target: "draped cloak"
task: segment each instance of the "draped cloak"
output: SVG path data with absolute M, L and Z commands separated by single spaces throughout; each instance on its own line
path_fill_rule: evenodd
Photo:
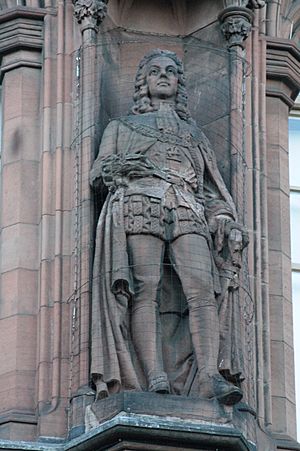
M 122 390 L 146 390 L 145 376 L 136 357 L 130 334 L 130 308 L 134 293 L 128 257 L 123 211 L 124 187 L 120 187 L 114 192 L 109 192 L 103 205 L 97 225 L 95 253 L 93 267 L 91 335 L 91 377 L 100 379 L 106 387 L 109 395 Z M 101 180 L 101 164 L 110 155 L 143 153 L 157 142 L 170 142 L 185 146 L 190 155 L 198 181 L 198 192 L 194 194 L 204 205 L 207 222 L 221 215 L 236 220 L 236 210 L 232 199 L 218 170 L 215 155 L 202 131 L 193 124 L 178 118 L 181 127 L 191 139 L 185 143 L 180 136 L 175 137 L 157 130 L 156 121 L 157 112 L 132 115 L 110 122 L 104 132 L 98 156 L 91 171 L 91 181 Z M 163 274 L 160 315 L 165 369 L 169 378 L 172 392 L 176 394 L 192 395 L 197 393 L 197 367 L 193 352 L 188 323 L 188 311 L 179 280 L 168 264 Z M 220 321 L 220 339 L 219 370 L 242 381 L 243 364 L 240 343 L 240 314 L 237 296 L 228 291 L 221 297 L 220 276 L 213 263 L 213 274 Z M 127 287 L 128 296 L 118 296 L 115 289 L 121 282 Z M 204 160 L 204 174 L 200 172 L 199 157 Z M 209 247 L 214 246 L 208 237 Z M 167 282 L 172 278 L 172 284 Z

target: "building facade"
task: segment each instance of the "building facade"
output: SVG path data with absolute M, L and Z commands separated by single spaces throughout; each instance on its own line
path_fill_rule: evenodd
M 224 449 L 291 450 L 300 449 L 296 439 L 296 422 L 290 244 L 288 118 L 300 88 L 300 1 L 184 0 L 108 0 L 0 0 L 0 34 L 2 117 L 1 168 L 1 217 L 0 380 L 0 449 Z M 239 221 L 247 226 L 250 240 L 244 259 L 240 300 L 242 331 L 240 337 L 245 361 L 244 406 L 227 411 L 227 424 L 208 414 L 197 423 L 192 414 L 180 418 L 181 404 L 168 404 L 159 414 L 152 405 L 144 411 L 142 406 L 149 400 L 122 399 L 119 404 L 104 404 L 111 417 L 102 423 L 92 418 L 89 408 L 95 395 L 90 373 L 91 331 L 91 296 L 96 223 L 103 199 L 90 187 L 90 170 L 97 154 L 103 131 L 110 120 L 127 114 L 131 105 L 136 68 L 143 55 L 154 47 L 175 51 L 184 61 L 191 114 L 208 137 L 216 154 L 219 169 L 237 208 Z

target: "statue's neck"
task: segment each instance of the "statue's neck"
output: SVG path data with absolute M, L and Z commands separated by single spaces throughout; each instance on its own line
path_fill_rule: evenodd
M 175 111 L 176 108 L 174 107 L 176 106 L 174 101 L 166 100 L 158 99 L 160 100 L 155 100 L 152 104 L 153 106 L 155 111 L 164 111 L 166 112 L 171 111 Z

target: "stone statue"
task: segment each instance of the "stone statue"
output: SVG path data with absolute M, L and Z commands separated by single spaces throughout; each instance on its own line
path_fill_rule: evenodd
M 247 234 L 241 225 L 237 223 L 235 206 L 217 167 L 215 156 L 206 137 L 196 125 L 189 112 L 182 63 L 174 52 L 155 50 L 143 57 L 138 69 L 135 84 L 134 105 L 129 115 L 110 122 L 104 132 L 98 156 L 91 171 L 91 183 L 95 190 L 108 186 L 108 193 L 98 221 L 93 276 L 92 311 L 92 362 L 91 371 L 98 399 L 123 390 L 143 391 L 218 399 L 220 403 L 231 405 L 241 401 L 242 361 L 239 345 L 239 315 L 234 294 L 238 288 L 238 272 L 241 265 L 241 251 L 247 244 Z

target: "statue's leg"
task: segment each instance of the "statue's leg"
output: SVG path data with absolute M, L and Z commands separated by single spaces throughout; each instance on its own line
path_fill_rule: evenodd
M 148 390 L 158 392 L 165 393 L 169 393 L 169 385 L 166 374 L 163 367 L 161 335 L 158 308 L 158 293 L 161 279 L 162 269 L 162 263 L 165 245 L 163 241 L 153 236 L 140 234 L 141 235 L 128 235 L 127 239 L 128 247 L 129 262 L 132 270 L 134 289 L 134 296 L 132 304 L 131 327 L 133 343 L 140 363 L 146 376 L 148 384 Z
M 182 284 L 183 291 L 186 297 L 188 303 L 190 320 L 189 321 L 199 372 L 210 376 L 218 373 L 217 364 L 219 345 L 219 322 L 212 278 L 211 269 L 211 257 L 207 243 L 205 238 L 199 235 L 193 234 L 188 234 L 179 237 L 170 245 L 170 258 Z
M 213 283 L 211 257 L 209 248 L 205 238 L 196 234 L 188 234 L 178 237 L 170 246 L 170 255 L 171 261 L 180 279 L 184 293 L 186 297 L 189 309 L 189 321 L 191 336 L 199 373 L 200 391 L 200 395 L 210 398 L 215 396 L 221 401 L 227 404 L 233 404 L 242 398 L 241 390 L 225 381 L 218 372 L 219 334 L 219 321 Z

